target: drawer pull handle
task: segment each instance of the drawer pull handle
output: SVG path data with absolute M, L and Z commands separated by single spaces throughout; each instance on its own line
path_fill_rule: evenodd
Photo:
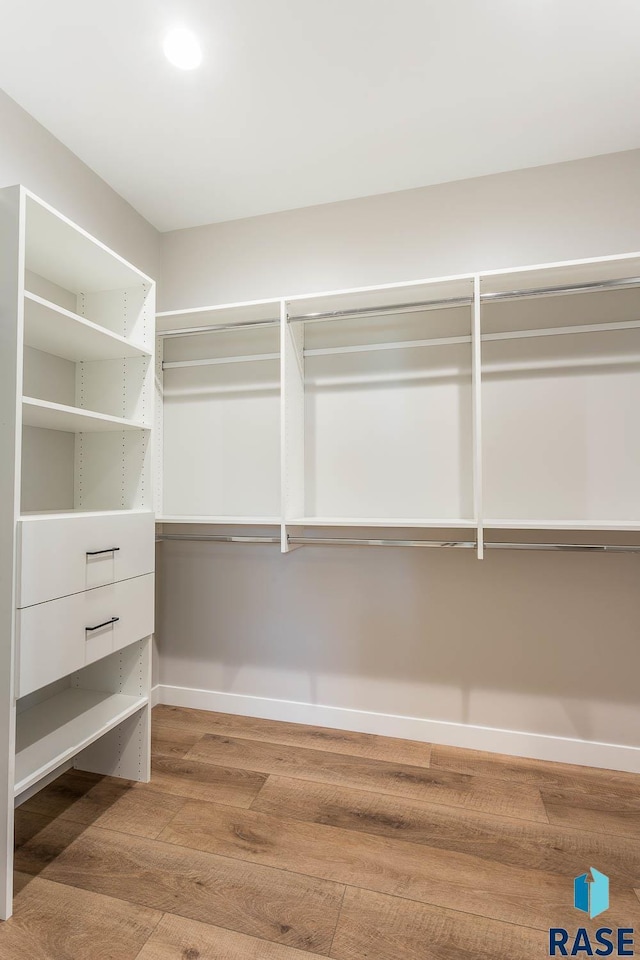
M 112 617 L 111 619 L 97 625 L 89 627 L 85 627 L 85 632 L 91 632 L 99 629 L 106 626 L 111 625 L 119 621 L 120 617 Z
M 92 551 L 86 551 L 86 555 L 87 557 L 91 556 L 95 556 L 103 554 L 114 553 L 119 551 L 121 549 L 118 547 L 114 547 L 108 548 L 102 550 Z

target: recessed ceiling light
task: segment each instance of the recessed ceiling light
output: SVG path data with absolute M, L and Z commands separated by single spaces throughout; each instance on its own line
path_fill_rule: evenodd
M 184 70 L 191 70 L 197 68 L 202 60 L 202 50 L 195 35 L 189 30 L 182 28 L 177 28 L 168 32 L 163 43 L 163 50 L 168 60 L 175 66 Z

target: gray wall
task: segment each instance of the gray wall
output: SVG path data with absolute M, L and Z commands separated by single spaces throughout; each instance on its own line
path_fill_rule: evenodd
M 640 667 L 638 564 L 637 557 L 493 553 L 481 564 L 465 553 L 410 550 L 303 548 L 283 558 L 271 547 L 164 543 L 159 608 L 162 684 L 274 698 L 622 744 L 640 744 L 640 708 L 635 678 Z M 474 270 L 640 250 L 640 150 L 614 155 L 165 234 L 162 238 L 162 309 L 395 281 Z
M 0 187 L 21 183 L 152 277 L 158 279 L 160 265 L 160 236 L 156 229 L 132 208 L 127 202 L 5 93 L 0 89 Z
M 159 273 L 159 233 L 97 175 L 0 89 L 0 187 L 21 183 L 155 279 Z
M 632 251 L 640 249 L 640 150 L 298 210 L 162 234 L 162 273 L 159 294 L 160 311 L 189 306 L 326 290 Z

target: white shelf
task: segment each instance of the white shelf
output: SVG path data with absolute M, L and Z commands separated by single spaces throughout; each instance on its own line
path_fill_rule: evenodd
M 28 426 L 74 433 L 81 432 L 125 431 L 151 429 L 143 423 L 90 411 L 85 411 L 79 408 L 23 396 L 22 402 L 23 424 Z
M 147 698 L 70 688 L 19 714 L 17 718 L 16 747 L 15 795 L 18 796 L 96 740 L 147 704 Z
M 26 345 L 73 362 L 115 359 L 145 356 L 151 356 L 150 351 L 134 344 L 125 338 L 111 331 L 30 292 L 25 292 L 25 325 L 24 340 Z
M 477 525 L 477 521 L 469 519 L 421 519 L 399 518 L 358 518 L 304 517 L 300 518 L 286 519 L 287 526 L 325 527 L 374 527 L 397 528 L 424 528 L 447 529 L 452 528 L 475 529 Z
M 21 514 L 19 518 L 19 522 L 40 521 L 50 519 L 54 520 L 65 519 L 63 520 L 82 518 L 118 516 L 125 515 L 135 515 L 152 513 L 152 510 L 135 509 L 127 510 L 84 511 L 80 510 L 69 511 L 29 512 Z
M 630 520 L 597 521 L 581 520 L 547 520 L 485 519 L 483 523 L 484 529 L 532 530 L 598 531 L 628 532 L 640 531 L 640 521 Z
M 77 292 L 100 291 L 125 288 L 152 281 L 141 271 L 26 189 L 26 268 L 70 291 Z
M 281 517 L 248 517 L 244 516 L 240 517 L 226 516 L 188 516 L 173 515 L 169 516 L 156 516 L 156 523 L 197 524 L 226 525 L 249 525 L 258 526 L 262 525 L 279 526 L 282 521 Z

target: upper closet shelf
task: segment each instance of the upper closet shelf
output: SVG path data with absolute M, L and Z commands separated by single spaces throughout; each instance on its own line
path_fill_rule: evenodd
M 25 345 L 74 362 L 116 359 L 146 356 L 151 356 L 150 351 L 131 342 L 125 338 L 80 316 L 34 294 L 25 292 L 25 330 L 24 337 Z
M 71 292 L 93 292 L 125 288 L 152 281 L 149 277 L 88 233 L 28 191 L 25 191 L 26 201 L 26 250 L 25 265 L 27 269 Z
M 477 527 L 477 521 L 472 519 L 450 519 L 375 518 L 313 517 L 286 519 L 287 526 L 324 527 L 373 527 L 396 528 L 472 529 Z
M 125 431 L 151 429 L 146 425 L 140 422 L 129 420 L 65 405 L 28 397 L 23 397 L 22 403 L 23 417 L 23 425 L 73 433 L 86 432 Z
M 21 523 L 32 521 L 53 520 L 72 520 L 77 519 L 82 521 L 92 517 L 127 516 L 152 513 L 152 510 L 138 509 L 128 509 L 96 511 L 86 511 L 79 509 L 75 510 L 54 510 L 46 512 L 35 511 L 22 513 L 19 519 Z
M 615 532 L 640 531 L 640 520 L 630 520 L 592 521 L 587 519 L 583 520 L 549 520 L 485 519 L 483 523 L 484 529 L 531 530 L 590 531 L 610 531 Z
M 266 517 L 226 516 L 209 516 L 205 515 L 195 516 L 191 516 L 170 515 L 168 516 L 156 516 L 156 523 L 195 524 L 228 525 L 239 526 L 244 525 L 263 526 L 279 526 L 281 523 L 281 517 L 270 516 Z

